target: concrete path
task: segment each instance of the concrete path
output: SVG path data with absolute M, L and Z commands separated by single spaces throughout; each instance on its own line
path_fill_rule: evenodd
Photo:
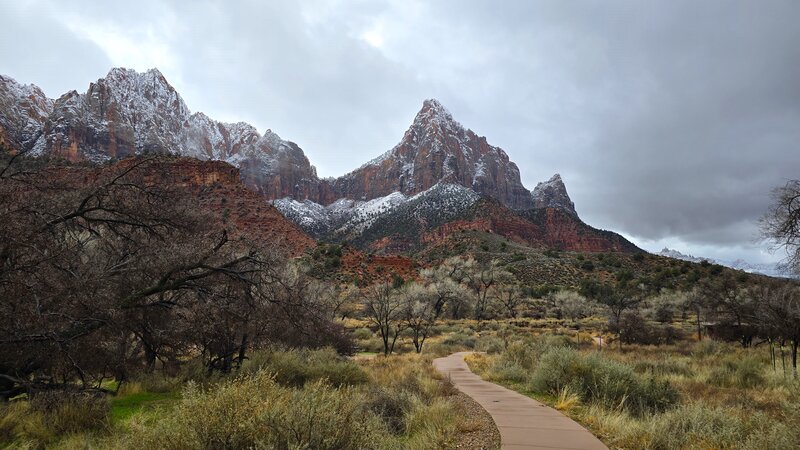
M 463 358 L 468 352 L 461 352 L 442 358 L 438 358 L 433 361 L 435 368 L 450 379 L 457 388 L 477 401 L 493 418 L 501 434 L 501 449 L 506 450 L 560 449 L 581 450 L 609 450 L 602 442 L 580 425 L 557 411 L 533 399 L 498 385 L 483 380 L 477 375 L 471 372 Z

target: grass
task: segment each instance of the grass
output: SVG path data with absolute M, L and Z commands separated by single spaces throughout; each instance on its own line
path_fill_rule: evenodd
M 133 415 L 157 408 L 168 406 L 180 399 L 180 393 L 176 391 L 171 392 L 139 392 L 127 395 L 122 395 L 111 399 L 111 410 L 110 414 L 112 423 L 117 424 L 121 424 L 127 422 Z
M 175 380 L 153 380 L 148 377 L 123 384 L 117 396 L 102 402 L 75 400 L 46 411 L 41 401 L 17 401 L 0 407 L 0 447 L 43 448 L 107 448 L 130 449 L 148 448 L 203 449 L 219 448 L 336 449 L 430 449 L 447 448 L 461 428 L 468 425 L 466 418 L 455 409 L 449 398 L 456 391 L 432 369 L 429 358 L 411 354 L 354 361 L 341 358 L 331 351 L 270 350 L 254 354 L 238 374 L 224 378 L 215 377 L 187 382 L 180 389 L 164 390 L 169 386 L 179 386 Z
M 501 321 L 443 321 L 437 325 L 423 355 L 417 355 L 406 342 L 389 358 L 367 351 L 350 361 L 329 350 L 306 351 L 272 349 L 253 353 L 239 372 L 227 377 L 208 377 L 202 367 L 190 364 L 175 379 L 151 374 L 121 385 L 118 395 L 104 403 L 77 399 L 62 403 L 19 401 L 0 406 L 0 447 L 51 448 L 214 448 L 218 447 L 428 449 L 449 448 L 457 434 L 473 431 L 477 425 L 465 417 L 448 400 L 455 389 L 432 369 L 429 358 L 462 350 L 484 351 L 466 358 L 472 370 L 488 379 L 531 396 L 558 409 L 587 427 L 613 449 L 767 449 L 800 448 L 800 385 L 782 373 L 780 361 L 775 372 L 764 347 L 744 349 L 729 343 L 683 340 L 672 345 L 604 347 L 601 353 L 590 338 L 598 333 L 598 318 L 572 322 L 554 319 L 520 319 Z M 362 322 L 353 321 L 352 328 L 360 331 L 362 343 L 374 340 Z
M 622 351 L 606 349 L 600 354 L 596 348 L 552 345 L 551 338 L 528 338 L 514 341 L 503 353 L 495 355 L 473 354 L 466 359 L 471 369 L 485 378 L 502 384 L 553 406 L 587 427 L 611 448 L 628 449 L 776 449 L 800 447 L 800 384 L 774 370 L 765 352 L 759 348 L 742 349 L 735 345 L 709 341 L 700 343 L 684 342 L 671 346 L 625 346 Z

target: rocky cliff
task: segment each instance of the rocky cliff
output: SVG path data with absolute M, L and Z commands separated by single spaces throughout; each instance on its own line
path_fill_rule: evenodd
M 483 198 L 472 206 L 469 212 L 462 214 L 460 218 L 436 228 L 423 236 L 424 242 L 433 243 L 443 241 L 453 234 L 464 231 L 478 231 L 500 235 L 520 244 L 528 246 L 551 248 L 568 251 L 583 252 L 641 252 L 639 248 L 618 234 L 608 231 L 596 229 L 584 223 L 575 215 L 558 208 L 548 207 L 520 211 L 512 210 L 493 199 Z
M 263 135 L 247 123 L 220 123 L 199 112 L 192 114 L 179 94 L 156 68 L 143 73 L 116 67 L 81 93 L 72 91 L 53 101 L 35 86 L 20 84 L 8 77 L 0 77 L 0 141 L 14 150 L 59 157 L 72 161 L 106 162 L 141 154 L 166 153 L 231 164 L 249 191 L 235 189 L 249 202 L 271 200 L 283 214 L 317 237 L 349 241 L 378 250 L 398 251 L 416 246 L 421 236 L 431 239 L 462 222 L 524 242 L 587 251 L 623 250 L 631 248 L 616 238 L 598 234 L 580 220 L 559 174 L 538 185 L 531 194 L 521 183 L 519 169 L 502 149 L 489 144 L 485 138 L 462 126 L 437 100 L 426 100 L 398 144 L 388 152 L 337 179 L 320 179 L 301 148 L 268 129 Z M 231 187 L 232 166 L 205 175 L 198 167 L 183 173 L 178 164 L 175 183 L 219 182 Z M 497 217 L 478 214 L 467 218 L 464 214 L 482 197 L 495 200 L 502 208 L 489 208 Z
M 20 84 L 8 77 L 0 77 L 0 141 L 15 150 L 27 151 L 35 155 L 48 154 L 74 162 L 83 161 L 101 162 L 146 153 L 169 153 L 203 159 L 223 160 L 239 168 L 244 183 L 270 200 L 289 197 L 298 201 L 309 200 L 326 206 L 342 198 L 366 202 L 396 192 L 409 196 L 422 192 L 439 183 L 457 184 L 497 199 L 512 208 L 526 209 L 534 206 L 535 199 L 521 183 L 519 169 L 502 149 L 490 145 L 485 138 L 464 127 L 436 100 L 426 100 L 401 140 L 394 148 L 350 173 L 334 180 L 321 180 L 300 147 L 269 130 L 262 135 L 250 124 L 218 122 L 201 113 L 192 113 L 174 88 L 156 68 L 140 74 L 130 69 L 114 68 L 104 77 L 90 84 L 85 93 L 71 91 L 54 100 L 47 98 L 37 86 Z
M 568 194 L 564 183 L 559 173 L 555 175 L 545 182 L 541 182 L 537 184 L 532 193 L 533 208 L 553 208 L 561 210 L 577 217 L 578 216 L 573 203 Z
M 426 100 L 400 142 L 391 150 L 350 173 L 333 181 L 335 191 L 349 198 L 366 200 L 397 192 L 410 195 L 425 191 L 438 183 L 457 184 L 471 189 L 480 194 L 490 196 L 513 208 L 523 209 L 532 207 L 533 203 L 528 190 L 521 184 L 519 169 L 502 149 L 490 145 L 485 138 L 462 126 L 437 100 Z
M 104 77 L 91 84 L 85 93 L 71 91 L 54 100 L 47 99 L 38 87 L 23 85 L 8 77 L 0 77 L 0 140 L 15 150 L 27 151 L 35 155 L 48 154 L 74 162 L 81 161 L 101 162 L 145 153 L 167 153 L 204 159 L 221 160 L 240 168 L 243 182 L 269 199 L 287 197 L 320 199 L 320 184 L 314 168 L 300 148 L 269 130 L 262 135 L 253 127 L 245 123 L 224 123 L 215 121 L 200 112 L 192 114 L 179 94 L 156 68 L 143 73 L 127 69 L 114 68 Z

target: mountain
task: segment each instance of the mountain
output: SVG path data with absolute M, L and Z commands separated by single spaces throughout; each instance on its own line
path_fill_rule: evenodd
M 113 68 L 106 76 L 91 84 L 84 94 L 72 90 L 55 100 L 47 99 L 38 87 L 20 84 L 8 77 L 0 77 L 0 140 L 15 150 L 28 151 L 34 155 L 48 154 L 74 162 L 83 161 L 101 162 L 143 153 L 169 153 L 197 158 L 226 161 L 240 169 L 243 182 L 267 198 L 278 198 L 289 196 L 318 198 L 320 186 L 316 171 L 300 148 L 269 130 L 261 136 L 254 127 L 245 123 L 224 123 L 215 121 L 200 113 L 191 113 L 181 97 L 156 68 L 143 73 L 127 69 Z
M 476 135 L 472 130 L 466 129 L 435 99 L 425 100 L 421 109 L 399 143 L 386 153 L 334 181 L 335 191 L 349 198 L 367 200 L 396 192 L 412 195 L 425 191 L 439 183 L 456 184 L 472 189 L 479 194 L 492 196 L 512 208 L 525 209 L 534 206 L 529 192 L 521 183 L 519 169 L 502 149 L 489 145 L 485 137 Z
M 514 210 L 491 198 L 485 197 L 473 205 L 460 219 L 444 224 L 423 236 L 424 240 L 430 242 L 445 240 L 454 234 L 469 231 L 476 231 L 499 235 L 517 243 L 532 247 L 539 247 L 578 252 L 616 252 L 635 253 L 642 252 L 639 248 L 618 234 L 609 231 L 596 229 L 580 221 L 575 215 L 557 208 L 548 207 L 525 210 Z
M 507 233 L 509 237 L 529 244 L 588 251 L 639 251 L 636 247 L 614 234 L 603 234 L 580 221 L 560 175 L 538 184 L 532 193 L 521 184 L 519 169 L 502 149 L 489 144 L 485 138 L 459 124 L 441 103 L 433 99 L 426 100 L 398 144 L 376 159 L 337 179 L 320 179 L 301 148 L 268 129 L 263 135 L 248 123 L 220 123 L 199 112 L 192 113 L 179 94 L 156 68 L 143 73 L 116 67 L 90 85 L 84 94 L 73 90 L 52 101 L 36 86 L 20 84 L 8 77 L 0 77 L 0 141 L 14 150 L 58 157 L 74 162 L 85 161 L 99 163 L 147 153 L 166 153 L 205 160 L 224 161 L 236 167 L 245 185 L 313 236 L 386 251 L 410 249 L 450 228 L 456 229 L 458 221 L 477 221 L 490 232 Z M 489 217 L 475 206 L 483 202 L 498 217 Z
M 474 231 L 499 235 L 523 245 L 583 252 L 641 252 L 636 246 L 615 233 L 594 229 L 578 219 L 576 214 L 553 207 L 534 208 L 527 210 L 515 210 L 488 196 L 481 196 L 471 189 L 452 183 L 438 183 L 429 189 L 410 197 L 398 192 L 368 201 L 355 201 L 342 199 L 326 207 L 308 200 L 301 202 L 287 198 L 273 202 L 275 207 L 313 236 L 326 241 L 349 242 L 357 247 L 385 253 L 415 251 L 427 245 L 442 242 L 459 233 Z
M 750 263 L 742 259 L 738 259 L 734 261 L 720 260 L 689 255 L 665 247 L 660 251 L 656 255 L 697 263 L 707 262 L 720 265 L 745 272 L 765 275 L 773 277 L 786 278 L 798 278 L 794 274 L 777 264 L 764 263 L 760 264 Z
M 23 85 L 8 77 L 0 75 L 0 143 L 14 149 L 25 149 L 32 148 L 42 137 L 44 124 L 48 116 L 53 110 L 53 100 L 47 98 L 41 89 L 34 85 Z
M 532 192 L 533 208 L 556 208 L 573 215 L 576 217 L 578 216 L 573 203 L 570 198 L 567 192 L 566 187 L 561 178 L 560 174 L 556 174 L 545 182 L 539 182 Z
M 321 180 L 301 148 L 268 130 L 262 135 L 250 124 L 218 122 L 199 112 L 192 113 L 174 88 L 156 68 L 140 73 L 130 69 L 114 68 L 104 77 L 90 84 L 86 92 L 71 91 L 54 100 L 47 98 L 39 87 L 20 84 L 8 77 L 0 77 L 0 140 L 11 148 L 37 155 L 47 154 L 73 161 L 100 162 L 145 153 L 164 152 L 191 157 L 226 161 L 239 168 L 244 183 L 270 200 L 290 197 L 299 201 L 309 200 L 326 206 L 342 198 L 358 201 L 368 201 L 398 192 L 411 197 L 440 183 L 460 185 L 494 198 L 515 209 L 527 209 L 542 201 L 548 206 L 561 205 L 571 208 L 563 183 L 558 193 L 543 192 L 542 199 L 530 193 L 521 183 L 519 169 L 502 149 L 490 145 L 485 138 L 464 127 L 436 100 L 426 100 L 400 142 L 389 151 L 348 174 L 333 180 Z

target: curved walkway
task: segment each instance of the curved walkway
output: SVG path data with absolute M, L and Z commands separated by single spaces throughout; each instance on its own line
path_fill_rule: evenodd
M 463 358 L 468 352 L 459 352 L 443 358 L 438 358 L 433 361 L 435 368 L 450 379 L 457 388 L 477 401 L 493 418 L 501 434 L 501 449 L 506 450 L 559 449 L 582 450 L 609 450 L 602 442 L 580 425 L 557 411 L 533 399 L 498 385 L 483 380 L 477 375 L 471 372 Z

